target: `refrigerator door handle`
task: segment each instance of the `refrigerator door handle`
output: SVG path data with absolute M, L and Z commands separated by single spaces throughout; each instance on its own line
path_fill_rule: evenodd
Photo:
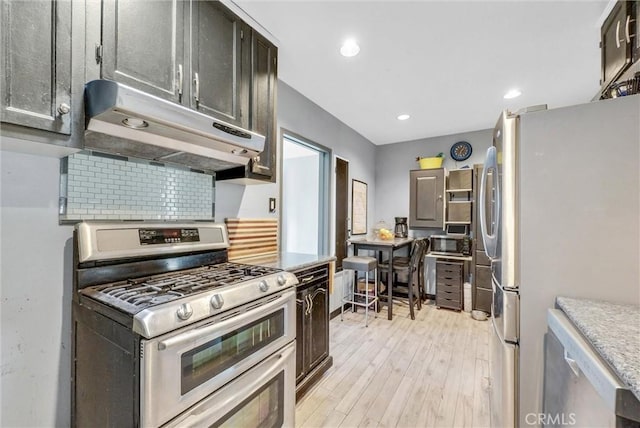
M 496 147 L 494 146 L 488 148 L 481 179 L 479 196 L 480 200 L 480 208 L 479 212 L 482 237 L 488 258 L 495 259 L 497 252 L 497 242 L 500 219 L 501 203 L 500 201 L 501 197 L 500 192 L 497 160 Z M 486 202 L 487 182 L 487 177 L 491 170 L 493 170 L 494 177 L 493 181 L 495 190 L 495 199 L 491 207 L 494 213 L 493 221 L 490 230 L 487 230 L 487 226 L 486 222 L 487 218 L 486 212 L 487 206 Z

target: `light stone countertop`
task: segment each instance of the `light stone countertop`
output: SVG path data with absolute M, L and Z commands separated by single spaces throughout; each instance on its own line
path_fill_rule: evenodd
M 334 256 L 324 255 L 315 255 L 298 253 L 284 252 L 276 254 L 252 257 L 232 260 L 235 262 L 254 265 L 257 265 L 281 269 L 288 271 L 294 271 L 321 264 L 337 260 Z
M 557 305 L 567 316 L 624 383 L 628 385 L 636 397 L 640 400 L 640 305 L 634 305 L 616 304 L 602 301 L 561 297 L 557 297 L 556 301 Z

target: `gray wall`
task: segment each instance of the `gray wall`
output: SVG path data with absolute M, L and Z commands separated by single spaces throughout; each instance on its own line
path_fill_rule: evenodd
M 332 150 L 333 155 L 349 160 L 350 177 L 369 183 L 369 225 L 373 218 L 373 197 L 375 190 L 375 170 L 376 146 L 362 136 L 282 81 L 278 81 L 278 149 L 281 154 L 281 135 L 280 130 L 284 129 Z M 243 186 L 217 181 L 216 186 L 216 220 L 220 221 L 227 217 L 268 217 L 268 198 L 279 194 L 278 184 L 251 185 Z
M 376 191 L 374 195 L 375 205 L 375 221 L 383 220 L 390 226 L 394 226 L 394 217 L 409 217 L 409 171 L 413 169 L 419 169 L 419 165 L 415 157 L 427 157 L 436 156 L 439 152 L 443 152 L 445 159 L 442 166 L 448 170 L 461 168 L 466 165 L 472 166 L 477 163 L 483 163 L 487 148 L 492 145 L 492 129 L 478 131 L 422 139 L 380 146 L 376 150 Z M 468 141 L 473 148 L 471 157 L 463 162 L 456 162 L 450 158 L 449 152 L 451 145 L 459 141 Z M 409 232 L 416 236 L 421 236 L 429 230 L 413 230 Z
M 0 266 L 1 386 L 0 427 L 21 427 L 70 426 L 70 357 L 72 268 L 72 227 L 58 225 L 59 159 L 0 151 L 1 173 L 0 219 L 1 249 Z

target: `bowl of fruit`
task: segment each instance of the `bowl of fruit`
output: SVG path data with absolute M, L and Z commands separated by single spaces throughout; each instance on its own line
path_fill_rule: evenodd
M 377 239 L 384 240 L 393 240 L 394 238 L 394 233 L 384 221 L 379 221 L 376 225 L 374 229 L 374 232 Z

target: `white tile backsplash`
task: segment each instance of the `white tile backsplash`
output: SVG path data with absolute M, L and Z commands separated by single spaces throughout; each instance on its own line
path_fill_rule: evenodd
M 213 200 L 215 181 L 213 175 L 166 166 L 152 165 L 144 161 L 114 159 L 94 154 L 81 152 L 71 155 L 67 159 L 67 190 L 60 193 L 67 196 L 66 213 L 60 217 L 67 221 L 88 219 L 121 220 L 213 220 Z

